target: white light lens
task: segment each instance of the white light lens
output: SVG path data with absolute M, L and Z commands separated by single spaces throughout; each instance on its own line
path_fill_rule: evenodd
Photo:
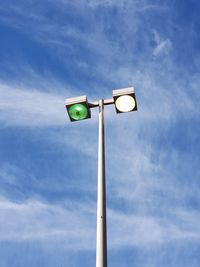
M 118 97 L 115 103 L 116 105 L 116 107 L 119 111 L 124 112 L 128 112 L 134 109 L 135 105 L 135 101 L 133 97 L 129 95 L 124 95 L 119 97 Z

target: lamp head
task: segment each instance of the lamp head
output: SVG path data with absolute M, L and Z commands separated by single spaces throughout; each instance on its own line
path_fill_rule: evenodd
M 135 96 L 134 87 L 128 87 L 130 88 L 125 88 L 121 89 L 113 90 L 113 97 L 115 105 L 115 108 L 117 113 L 121 113 L 135 111 L 137 110 L 137 104 Z
M 87 119 L 91 117 L 91 114 L 88 103 L 87 98 L 86 96 L 78 96 L 80 97 L 69 98 L 65 100 L 65 104 L 69 117 L 72 122 L 75 121 L 77 121 Z

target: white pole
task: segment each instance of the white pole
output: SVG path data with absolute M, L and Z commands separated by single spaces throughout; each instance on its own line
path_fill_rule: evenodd
M 97 201 L 97 230 L 96 251 L 96 267 L 107 267 L 107 241 L 106 220 L 106 194 L 105 173 L 105 154 L 104 133 L 104 102 L 103 100 L 99 100 L 99 136 L 98 157 L 98 180 Z

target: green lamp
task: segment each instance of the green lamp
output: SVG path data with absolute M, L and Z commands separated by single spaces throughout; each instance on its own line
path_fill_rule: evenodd
M 78 97 L 77 97 L 66 99 L 65 104 L 69 117 L 71 121 L 77 121 L 87 119 L 91 117 L 90 109 L 88 104 L 87 97 L 85 96 L 80 96 Z

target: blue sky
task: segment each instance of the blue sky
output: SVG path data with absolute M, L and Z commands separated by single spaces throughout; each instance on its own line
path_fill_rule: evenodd
M 108 226 L 108 265 L 118 267 L 200 267 L 200 210 L 200 170 L 199 104 L 200 100 L 200 64 L 199 11 L 200 5 L 198 0 L 171 0 L 166 1 L 148 0 L 45 0 L 41 1 L 37 0 L 1 0 L 0 9 L 0 191 L 0 267 L 56 267 L 95 266 L 96 226 L 97 149 L 98 133 L 98 110 L 92 110 L 92 119 L 74 123 L 69 123 L 64 104 L 65 98 L 86 94 L 90 101 L 111 97 L 113 89 L 135 85 L 138 107 L 138 112 L 117 115 L 113 107 L 106 107 L 105 115 L 106 123 L 107 222 Z

